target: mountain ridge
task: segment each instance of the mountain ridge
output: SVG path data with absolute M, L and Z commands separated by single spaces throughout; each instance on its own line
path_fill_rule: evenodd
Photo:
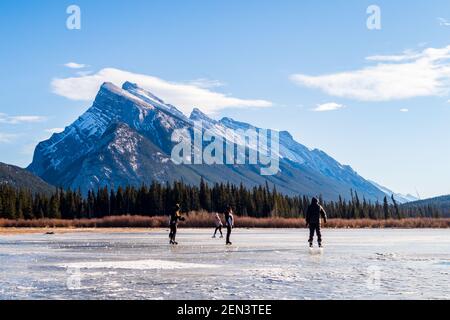
M 0 161 L 0 186 L 5 185 L 10 186 L 16 189 L 22 189 L 29 190 L 34 193 L 38 193 L 49 194 L 57 189 L 44 181 L 40 178 L 34 175 L 25 169 L 13 165 L 2 163 Z
M 450 217 L 450 195 L 442 195 L 444 196 L 440 196 L 411 202 L 401 205 L 405 208 L 422 208 L 428 206 L 434 207 L 440 210 L 442 213 L 444 217 Z
M 323 151 L 316 149 L 310 149 L 294 140 L 288 131 L 280 131 L 280 174 L 263 177 L 258 174 L 261 165 L 176 165 L 169 160 L 174 142 L 170 139 L 174 130 L 181 129 L 193 130 L 194 122 L 201 119 L 204 128 L 225 137 L 227 129 L 247 129 L 256 127 L 248 123 L 241 122 L 225 117 L 220 120 L 214 120 L 195 107 L 189 118 L 173 106 L 131 82 L 125 82 L 121 88 L 111 83 L 103 83 L 91 107 L 72 124 L 61 133 L 55 134 L 49 139 L 38 144 L 32 162 L 28 169 L 48 182 L 68 188 L 81 188 L 83 192 L 103 186 L 117 187 L 120 183 L 137 185 L 155 180 L 160 182 L 182 180 L 191 184 L 198 184 L 201 178 L 210 183 L 225 182 L 255 186 L 267 183 L 275 185 L 279 191 L 287 194 L 322 195 L 325 199 L 336 200 L 341 195 L 345 198 L 349 198 L 352 190 L 372 201 L 381 201 L 386 194 L 372 183 L 362 177 L 349 166 L 342 165 Z

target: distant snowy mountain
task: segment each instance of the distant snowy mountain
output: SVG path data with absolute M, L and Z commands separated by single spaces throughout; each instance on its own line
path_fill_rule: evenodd
M 391 197 L 393 194 L 395 200 L 402 204 L 419 200 L 418 198 L 414 196 L 409 194 L 405 195 L 397 193 L 387 188 L 380 185 L 373 181 L 368 180 L 373 184 L 379 189 L 385 193 L 388 197 Z
M 171 137 L 174 130 L 187 128 L 192 132 L 195 121 L 202 121 L 204 128 L 228 139 L 235 138 L 227 136 L 229 129 L 242 129 L 255 128 L 251 124 L 239 122 L 229 118 L 224 118 L 219 121 L 212 119 L 198 109 L 194 109 L 189 118 L 179 111 L 176 107 L 166 103 L 156 96 L 132 83 L 127 82 L 120 88 L 110 83 L 103 84 L 92 106 L 78 119 L 61 133 L 54 134 L 49 140 L 40 143 L 36 148 L 33 161 L 27 169 L 54 185 L 75 189 L 79 188 L 84 192 L 104 186 L 115 188 L 121 185 L 139 185 L 156 181 L 162 182 L 180 180 L 192 184 L 198 184 L 202 177 L 209 183 L 219 182 L 242 183 L 248 187 L 264 184 L 275 185 L 279 191 L 287 194 L 320 195 L 327 199 L 336 199 L 341 195 L 348 199 L 352 190 L 372 201 L 381 201 L 386 194 L 380 188 L 357 174 L 351 167 L 342 165 L 322 151 L 310 149 L 295 141 L 288 132 L 280 132 L 280 172 L 274 176 L 261 176 L 259 165 L 175 165 L 170 158 L 173 143 Z

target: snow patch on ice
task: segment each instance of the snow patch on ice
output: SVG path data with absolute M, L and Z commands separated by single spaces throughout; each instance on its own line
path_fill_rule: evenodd
M 81 262 L 76 263 L 60 264 L 56 266 L 71 269 L 120 269 L 143 270 L 155 270 L 153 269 L 162 270 L 187 269 L 198 269 L 217 268 L 221 266 L 206 264 L 188 263 L 172 261 L 156 260 L 139 260 L 135 261 L 103 261 Z

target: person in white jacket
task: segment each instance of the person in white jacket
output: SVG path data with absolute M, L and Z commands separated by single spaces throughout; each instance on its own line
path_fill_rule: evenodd
M 216 235 L 219 230 L 220 233 L 220 238 L 223 238 L 222 228 L 223 226 L 222 221 L 218 213 L 216 213 L 215 218 L 215 231 L 212 237 L 212 238 L 216 238 Z
M 231 232 L 234 226 L 234 222 L 233 211 L 231 207 L 228 207 L 225 213 L 225 221 L 227 229 L 226 245 L 232 245 L 232 243 L 230 240 Z

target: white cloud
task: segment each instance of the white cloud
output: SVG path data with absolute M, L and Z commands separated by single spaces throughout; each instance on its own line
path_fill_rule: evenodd
M 76 74 L 78 76 L 85 76 L 90 75 L 94 72 L 87 70 L 89 71 L 77 71 Z
M 23 146 L 22 147 L 20 151 L 20 152 L 22 155 L 26 155 L 28 156 L 33 155 L 37 145 L 37 143 L 30 143 Z
M 345 108 L 345 106 L 344 105 L 332 102 L 330 103 L 326 103 L 317 105 L 316 108 L 313 109 L 313 111 L 318 112 L 322 112 L 339 110 L 340 109 Z
M 225 83 L 222 82 L 218 80 L 214 80 L 203 78 L 198 78 L 200 79 L 193 80 L 189 82 L 189 84 L 194 86 L 207 89 L 212 88 L 216 88 L 225 86 Z
M 377 55 L 366 57 L 366 60 L 370 61 L 383 62 L 396 62 L 411 61 L 421 57 L 421 53 L 416 52 L 408 50 L 407 50 L 402 53 L 403 54 L 397 55 Z
M 400 112 L 406 113 L 409 112 L 409 109 L 405 108 L 401 108 L 403 109 L 400 109 Z
M 443 48 L 428 48 L 418 53 L 407 51 L 400 55 L 381 56 L 383 55 L 367 57 L 366 59 L 377 64 L 357 70 L 316 76 L 301 74 L 295 74 L 291 76 L 291 80 L 298 85 L 321 90 L 332 96 L 347 98 L 363 101 L 387 101 L 430 96 L 439 96 L 448 94 L 450 86 L 450 46 Z
M 0 123 L 13 124 L 32 123 L 36 123 L 45 121 L 48 118 L 41 116 L 26 116 L 28 115 L 22 116 L 9 116 L 5 114 L 1 113 L 0 114 Z
M 80 64 L 75 62 L 69 62 L 64 65 L 65 66 L 72 69 L 82 69 L 88 66 L 84 64 Z
M 438 21 L 440 26 L 449 27 L 450 27 L 450 23 L 447 19 L 441 18 L 437 18 Z
M 101 69 L 97 74 L 68 78 L 57 78 L 53 79 L 51 85 L 54 93 L 72 100 L 81 100 L 90 101 L 94 99 L 102 83 L 107 82 L 111 82 L 120 87 L 126 81 L 133 82 L 150 91 L 167 102 L 179 107 L 182 112 L 189 113 L 194 107 L 198 107 L 207 113 L 213 113 L 225 108 L 236 107 L 269 107 L 273 105 L 271 102 L 264 100 L 251 100 L 236 98 L 220 93 L 209 90 L 195 85 L 171 82 L 155 77 L 147 75 L 134 73 L 112 68 Z
M 0 143 L 10 143 L 14 141 L 14 139 L 18 136 L 15 134 L 1 133 L 0 131 Z
M 45 132 L 48 133 L 52 134 L 56 133 L 60 133 L 64 131 L 66 129 L 62 128 L 48 128 L 50 129 L 45 129 Z

